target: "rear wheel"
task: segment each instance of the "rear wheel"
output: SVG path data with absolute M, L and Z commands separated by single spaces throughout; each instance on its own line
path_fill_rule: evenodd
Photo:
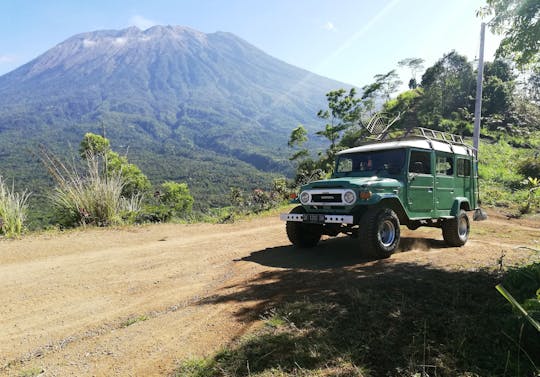
M 286 233 L 291 243 L 298 248 L 311 248 L 316 246 L 320 239 L 322 234 L 322 225 L 316 224 L 308 224 L 300 222 L 290 221 L 286 221 Z M 302 214 L 306 212 L 302 206 L 298 206 L 293 208 L 290 213 L 295 214 Z
M 447 245 L 457 247 L 463 246 L 467 241 L 469 236 L 470 228 L 470 223 L 467 215 L 464 210 L 460 210 L 457 216 L 454 218 L 446 220 L 442 223 L 442 232 L 444 240 Z
M 400 237 L 400 225 L 399 220 L 394 211 L 388 208 L 374 208 L 367 211 L 362 218 L 360 224 L 359 237 L 364 243 L 364 249 L 370 253 L 375 255 L 380 258 L 387 258 L 395 252 L 399 245 Z

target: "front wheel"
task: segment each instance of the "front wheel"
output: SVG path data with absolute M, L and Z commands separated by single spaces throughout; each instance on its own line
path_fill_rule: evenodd
M 399 220 L 394 211 L 388 208 L 374 208 L 367 211 L 362 218 L 360 224 L 359 237 L 364 243 L 364 249 L 370 253 L 377 255 L 380 258 L 387 258 L 395 252 L 399 245 L 400 237 L 400 225 Z
M 464 245 L 467 241 L 469 236 L 470 229 L 470 225 L 468 217 L 464 210 L 460 210 L 457 216 L 451 219 L 445 220 L 442 224 L 442 230 L 443 238 L 447 245 L 455 247 L 459 247 Z
M 286 224 L 286 231 L 288 238 L 293 245 L 299 248 L 311 248 L 317 245 L 322 235 L 322 226 L 318 224 L 306 224 L 301 222 L 287 221 Z M 305 213 L 304 207 L 298 206 L 293 208 L 290 213 L 297 214 Z

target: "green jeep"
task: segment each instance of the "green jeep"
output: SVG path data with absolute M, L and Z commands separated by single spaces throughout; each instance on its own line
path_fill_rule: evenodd
M 316 181 L 303 186 L 296 201 L 301 203 L 288 214 L 283 214 L 279 217 L 286 222 L 286 231 L 289 239 L 296 247 L 307 248 L 316 246 L 322 235 L 336 236 L 341 233 L 360 238 L 364 250 L 383 258 L 389 257 L 398 247 L 400 236 L 400 224 L 414 230 L 422 226 L 441 228 L 444 241 L 451 246 L 463 246 L 468 240 L 470 225 L 467 212 L 477 208 L 478 189 L 477 162 L 473 148 L 465 144 L 460 136 L 440 132 L 422 128 L 414 128 L 398 138 L 371 141 L 363 145 L 339 152 L 331 179 Z

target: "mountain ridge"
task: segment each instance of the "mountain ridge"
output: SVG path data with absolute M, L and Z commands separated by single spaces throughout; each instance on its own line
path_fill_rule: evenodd
M 221 31 L 207 34 L 182 26 L 155 26 L 145 30 L 132 27 L 120 30 L 102 30 L 74 35 L 22 66 L 0 77 L 0 155 L 9 156 L 0 162 L 0 173 L 31 180 L 39 166 L 22 151 L 41 143 L 62 154 L 68 142 L 75 146 L 86 132 L 100 133 L 105 129 L 113 147 L 129 154 L 130 159 L 139 164 L 155 183 L 165 179 L 190 180 L 194 193 L 201 198 L 199 184 L 212 191 L 210 203 L 223 203 L 215 195 L 224 195 L 232 184 L 239 183 L 247 189 L 268 184 L 268 172 L 283 173 L 290 169 L 286 144 L 290 131 L 300 123 L 313 132 L 321 125 L 315 114 L 326 105 L 325 95 L 328 91 L 349 85 L 319 76 L 275 58 L 231 33 Z M 208 179 L 200 171 L 207 171 L 218 188 L 204 184 Z M 17 166 L 20 162 L 31 170 L 21 175 Z M 216 163 L 215 172 L 208 172 L 209 161 Z

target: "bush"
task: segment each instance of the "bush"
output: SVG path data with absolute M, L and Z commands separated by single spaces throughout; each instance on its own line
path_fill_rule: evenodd
M 517 171 L 525 177 L 529 177 L 536 178 L 540 177 L 540 157 L 530 157 L 521 161 L 518 165 Z
M 191 213 L 194 200 L 190 193 L 189 189 L 186 183 L 179 183 L 172 181 L 167 181 L 161 184 L 160 200 L 163 205 L 171 210 L 172 214 L 177 217 L 181 217 Z
M 110 145 L 110 141 L 105 137 L 91 133 L 86 133 L 80 144 L 79 152 L 82 158 L 86 159 L 92 156 L 98 156 L 104 159 L 105 163 L 105 170 L 108 176 L 121 175 L 124 182 L 122 193 L 123 197 L 131 197 L 146 192 L 151 188 L 151 184 L 147 177 L 136 165 L 129 163 L 126 156 L 121 156 L 117 153 L 111 150 Z
M 21 193 L 15 193 L 13 185 L 11 189 L 7 186 L 0 175 L 0 233 L 10 237 L 16 236 L 22 233 L 27 212 L 27 201 L 30 195 L 26 190 Z
M 87 166 L 85 172 L 78 172 L 75 168 L 69 169 L 62 164 L 62 172 L 56 178 L 57 185 L 51 199 L 57 210 L 56 221 L 62 225 L 68 227 L 90 224 L 101 226 L 105 226 L 120 223 L 121 195 L 124 184 L 122 177 L 118 174 L 111 176 L 103 174 L 100 161 L 96 156 L 92 156 L 87 159 Z

